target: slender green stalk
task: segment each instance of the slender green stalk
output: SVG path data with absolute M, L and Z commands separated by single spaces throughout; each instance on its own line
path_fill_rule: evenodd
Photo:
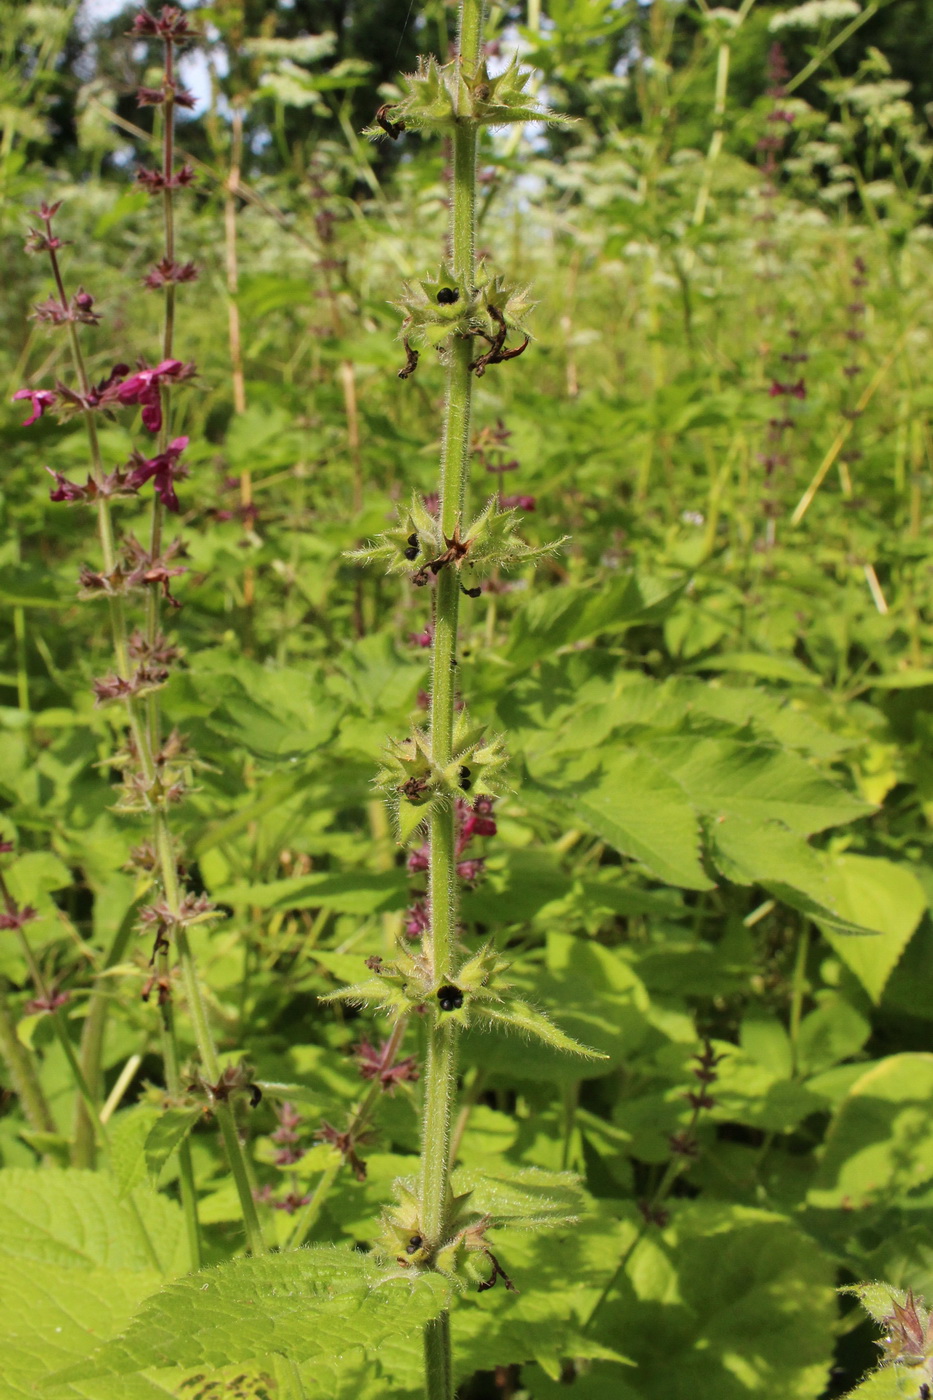
M 202 1260 L 196 1192 L 190 1143 L 186 1137 L 179 1149 L 179 1172 L 182 1208 L 185 1221 L 190 1270 L 200 1269 Z M 174 1022 L 174 1006 L 171 995 L 162 996 L 160 987 L 160 1012 L 162 1055 L 166 1086 L 171 1097 L 179 1095 L 181 1085 L 177 1041 Z M 157 955 L 157 969 L 159 980 L 169 980 L 170 971 L 167 953 L 161 949 Z
M 285 1246 L 287 1250 L 296 1249 L 304 1243 L 315 1225 L 327 1196 L 337 1180 L 345 1160 L 336 1156 L 320 1176 L 309 1199 L 300 1215 Z M 383 1092 L 383 1086 L 378 1077 L 373 1081 L 359 1105 L 351 1115 L 346 1130 L 346 1137 L 351 1146 L 358 1140 Z M 385 1050 L 385 1063 L 390 1064 L 394 1061 L 407 1029 L 407 1019 L 401 1019 L 396 1024 Z
M 38 1132 L 55 1133 L 56 1124 L 38 1078 L 32 1056 L 17 1036 L 14 1016 L 7 997 L 8 986 L 5 979 L 0 979 L 0 1054 L 6 1067 L 12 1087 L 18 1097 L 30 1128 Z
M 794 968 L 791 986 L 791 999 L 788 1031 L 791 1050 L 791 1077 L 796 1078 L 798 1071 L 798 1041 L 804 1001 L 807 989 L 806 969 L 810 943 L 810 923 L 804 920 L 798 936 Z
M 210 1084 L 218 1084 L 221 1078 L 217 1054 L 190 944 L 182 921 L 175 923 L 177 949 L 188 1008 L 203 1069 Z M 174 45 L 169 38 L 164 43 L 164 100 L 162 107 L 163 232 L 165 265 L 175 264 L 174 187 L 172 181 L 175 156 Z M 237 1131 L 233 1110 L 227 1101 L 217 1097 L 213 1105 L 239 1198 L 250 1249 L 253 1254 L 266 1252 L 242 1144 Z M 181 915 L 184 895 L 180 885 L 174 848 L 164 800 L 152 804 L 153 839 L 164 900 L 173 918 Z M 180 1184 L 192 1266 L 197 1267 L 200 1257 L 197 1205 L 189 1143 L 183 1143 L 180 1153 Z M 173 1011 L 167 999 L 162 1005 L 162 1039 L 166 1084 L 170 1096 L 177 1097 L 180 1091 L 179 1061 Z M 169 276 L 164 282 L 162 358 L 169 361 L 174 355 L 176 284 Z M 150 754 L 157 755 L 162 743 L 161 709 L 157 692 L 152 692 L 145 707 L 146 748 Z M 161 593 L 157 583 L 149 588 L 146 625 L 147 642 L 151 648 L 158 643 L 161 618 Z M 153 561 L 162 551 L 164 506 L 157 492 L 153 496 L 149 549 Z M 160 383 L 162 419 L 158 437 L 159 453 L 167 451 L 171 428 L 171 404 L 168 384 Z M 169 969 L 167 954 L 159 952 L 159 976 L 168 979 Z
M 457 1031 L 454 1026 L 437 1022 L 429 1032 L 424 1082 L 421 1161 L 421 1230 L 433 1250 L 445 1241 L 451 1197 L 449 1147 L 456 1087 Z M 446 416 L 440 474 L 440 521 L 445 538 L 453 537 L 461 525 L 468 478 L 472 397 L 472 340 L 455 338 L 448 360 Z M 431 740 L 433 763 L 444 768 L 452 759 L 459 596 L 459 580 L 453 567 L 438 574 L 435 604 L 435 630 L 432 659 Z M 432 811 L 429 836 L 430 852 L 429 893 L 432 926 L 426 943 L 435 982 L 448 980 L 457 926 L 457 894 L 455 812 L 451 804 Z M 453 133 L 452 264 L 457 283 L 468 289 L 475 284 L 476 169 L 478 128 L 473 120 L 460 120 Z M 453 1395 L 449 1314 L 445 1313 L 424 1328 L 425 1392 L 429 1400 L 450 1400 Z M 484 16 L 484 0 L 460 0 L 459 51 L 464 74 L 471 77 L 479 63 Z
M 80 1059 L 82 1070 L 96 1103 L 103 1097 L 102 1067 L 107 1020 L 111 1003 L 109 978 L 104 974 L 122 960 L 131 937 L 139 903 L 134 902 L 125 915 L 114 937 L 93 985 L 81 1038 Z M 94 1163 L 94 1130 L 83 1103 L 80 1099 L 76 1108 L 74 1135 L 74 1159 L 77 1166 L 92 1167 Z
M 244 1155 L 231 1104 L 218 1097 L 212 1106 L 221 1132 L 241 1206 L 249 1247 L 253 1254 L 264 1254 L 266 1250 Z M 220 1067 L 186 929 L 180 924 L 175 935 L 186 999 L 203 1071 L 212 1085 L 220 1082 Z

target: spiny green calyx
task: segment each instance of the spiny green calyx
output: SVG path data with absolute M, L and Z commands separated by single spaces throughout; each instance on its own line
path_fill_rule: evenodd
M 407 282 L 401 297 L 393 305 L 405 316 L 399 337 L 415 349 L 442 347 L 451 335 L 480 338 L 491 343 L 512 332 L 523 335 L 526 343 L 531 339 L 523 323 L 534 307 L 527 287 L 512 282 L 501 274 L 493 275 L 482 262 L 477 268 L 474 285 L 467 286 L 460 284 L 449 265 L 442 265 L 437 274 Z
M 366 961 L 374 976 L 330 994 L 323 1000 L 342 1000 L 358 1006 L 366 1005 L 399 1018 L 417 1013 L 437 1024 L 443 1023 L 461 1029 L 500 1026 L 532 1036 L 554 1048 L 593 1059 L 606 1058 L 567 1035 L 543 1013 L 514 995 L 505 975 L 510 964 L 491 943 L 465 958 L 450 977 L 436 977 L 431 960 L 426 951 L 414 950 L 400 943 L 392 960 L 373 957 Z
M 381 120 L 367 129 L 366 134 L 375 138 L 397 131 L 448 130 L 466 122 L 495 127 L 531 121 L 559 122 L 565 120 L 541 105 L 527 91 L 533 73 L 519 68 L 517 55 L 500 75 L 491 76 L 485 61 L 481 61 L 472 75 L 467 74 L 459 57 L 442 66 L 434 56 L 421 56 L 415 73 L 400 78 L 404 96 L 380 109 Z
M 350 553 L 349 557 L 368 563 L 382 561 L 388 574 L 411 573 L 417 583 L 428 582 L 428 570 L 435 575 L 448 566 L 466 575 L 465 586 L 489 576 L 496 570 L 506 570 L 528 563 L 533 563 L 556 552 L 566 537 L 541 546 L 528 545 L 517 532 L 522 515 L 516 509 L 501 509 L 495 497 L 491 497 L 481 511 L 465 528 L 458 524 L 451 536 L 445 535 L 437 518 L 429 513 L 421 497 L 414 494 L 409 505 L 401 511 L 398 525 L 363 548 Z
M 430 734 L 419 728 L 402 740 L 389 740 L 383 765 L 376 779 L 377 786 L 386 794 L 394 819 L 399 842 L 405 845 L 421 825 L 432 805 L 449 802 L 469 791 L 472 798 L 501 796 L 506 790 L 502 775 L 508 759 L 500 739 L 487 736 L 485 726 L 473 723 L 464 710 L 457 717 L 453 738 L 453 752 L 450 762 L 442 766 L 433 761 Z
M 450 1197 L 447 1215 L 447 1229 L 444 1240 L 432 1241 L 422 1232 L 420 1202 L 415 1182 L 410 1179 L 397 1179 L 394 1185 L 398 1205 L 383 1212 L 383 1233 L 378 1245 L 404 1267 L 417 1270 L 432 1269 L 444 1274 L 461 1288 L 473 1282 L 481 1292 L 491 1287 L 500 1277 L 508 1290 L 517 1291 L 489 1247 L 486 1232 L 497 1225 L 495 1218 L 470 1206 L 472 1192 Z

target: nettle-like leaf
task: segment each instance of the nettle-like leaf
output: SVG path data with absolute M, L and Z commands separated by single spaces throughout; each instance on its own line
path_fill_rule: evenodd
M 244 1364 L 274 1354 L 299 1363 L 357 1350 L 370 1357 L 392 1335 L 417 1329 L 449 1306 L 450 1286 L 437 1275 L 417 1275 L 383 1267 L 374 1257 L 323 1245 L 274 1257 L 240 1259 L 194 1274 L 167 1286 L 146 1301 L 123 1335 L 104 1345 L 90 1360 L 57 1373 L 56 1382 L 75 1382 L 96 1377 L 129 1375 L 150 1368 Z
M 119 1197 L 116 1181 L 106 1172 L 8 1169 L 0 1172 L 0 1349 L 3 1357 L 1 1390 L 5 1400 L 33 1398 L 52 1372 L 82 1361 L 104 1340 L 127 1326 L 134 1309 L 170 1275 L 185 1267 L 184 1229 L 181 1211 L 172 1201 L 144 1190 L 134 1191 L 132 1200 Z M 121 1400 L 153 1400 L 164 1393 L 143 1377 L 133 1378 L 120 1391 Z M 107 1383 L 93 1382 L 63 1394 L 84 1400 L 112 1400 L 113 1390 Z M 154 1267 L 153 1250 L 162 1267 Z
M 573 1172 L 550 1171 L 534 1167 L 510 1168 L 506 1166 L 498 1171 L 459 1169 L 454 1173 L 453 1186 L 456 1193 L 471 1192 L 476 1204 L 490 1220 L 491 1227 L 530 1230 L 557 1228 L 575 1224 L 587 1208 L 587 1199 L 579 1177 Z
M 930 1383 L 917 1368 L 894 1365 L 872 1373 L 847 1395 L 846 1400 L 889 1400 L 926 1400 Z

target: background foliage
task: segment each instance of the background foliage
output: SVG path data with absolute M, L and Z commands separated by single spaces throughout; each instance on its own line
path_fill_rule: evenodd
M 689 1400 L 841 1396 L 874 1364 L 876 1327 L 835 1286 L 876 1277 L 933 1298 L 933 967 L 931 489 L 929 10 L 922 2 L 817 4 L 810 27 L 782 23 L 782 7 L 556 1 L 492 13 L 503 54 L 517 43 L 571 127 L 492 136 L 484 150 L 483 238 L 497 270 L 536 287 L 535 342 L 520 364 L 479 381 L 476 473 L 521 502 L 532 543 L 570 535 L 558 557 L 470 602 L 460 666 L 475 714 L 509 735 L 511 786 L 464 909 L 467 939 L 493 937 L 522 992 L 606 1060 L 585 1062 L 489 1033 L 468 1036 L 458 1160 L 464 1186 L 497 1177 L 517 1219 L 566 1189 L 578 1221 L 537 1235 L 505 1223 L 496 1247 L 522 1292 L 467 1294 L 455 1314 L 463 1395 Z M 84 438 L 45 419 L 27 430 L 11 392 L 65 375 L 62 349 L 27 315 L 50 288 L 21 248 L 32 205 L 60 197 L 70 279 L 93 289 L 107 316 L 92 338 L 92 376 L 152 353 L 158 315 L 138 284 L 158 245 L 147 203 L 130 178 L 140 151 L 128 12 L 102 22 L 65 4 L 3 4 L 0 88 L 4 379 L 0 783 L 10 891 L 41 913 L 29 936 L 77 1047 L 88 1044 L 92 988 L 107 1015 L 94 1093 L 110 1103 L 110 1166 L 88 1159 L 68 1065 L 10 934 L 0 945 L 2 1327 L 11 1396 L 55 1373 L 48 1393 L 77 1398 L 289 1394 L 285 1357 L 317 1396 L 416 1394 L 419 1324 L 444 1304 L 434 1280 L 374 1289 L 363 1257 L 332 1247 L 373 1243 L 392 1179 L 411 1174 L 417 1151 L 417 1082 L 378 1100 L 360 1181 L 316 1130 L 345 1120 L 365 1090 L 351 1049 L 381 1026 L 320 998 L 392 946 L 419 891 L 370 784 L 386 734 L 405 732 L 427 683 L 425 593 L 359 570 L 345 554 L 387 527 L 390 502 L 430 489 L 440 424 L 442 373 L 427 353 L 414 379 L 398 382 L 397 284 L 438 264 L 447 219 L 442 157 L 413 138 L 369 146 L 357 134 L 418 52 L 450 44 L 450 5 L 291 3 L 207 7 L 198 106 L 178 136 L 199 171 L 182 238 L 202 275 L 184 294 L 179 335 L 200 376 L 183 409 L 194 471 L 183 498 L 189 555 L 177 631 L 188 658 L 164 705 L 205 761 L 179 823 L 191 876 L 228 914 L 195 938 L 226 1063 L 248 1056 L 265 1099 L 242 1119 L 270 1232 L 285 1247 L 300 1224 L 314 1251 L 226 1263 L 242 1251 L 238 1209 L 214 1132 L 192 1103 L 163 1111 L 155 1004 L 140 999 L 150 947 L 132 931 L 143 889 L 124 867 L 142 833 L 113 811 L 107 772 L 121 718 L 94 706 L 89 683 L 109 669 L 103 612 L 74 598 L 78 566 L 96 560 L 80 513 L 49 502 L 43 462 L 80 479 Z M 189 1133 L 216 1285 L 185 1277 L 174 1148 Z M 234 110 L 245 123 L 233 280 L 223 220 Z M 338 1301 L 311 1326 L 280 1299 L 312 1277 Z M 896 1368 L 864 1391 L 919 1396 L 920 1374 Z M 230 302 L 240 310 L 245 403 L 231 379 Z M 37 1124 L 25 1108 L 23 1074 L 35 1075 L 52 1121 Z M 108 463 L 129 453 L 125 413 L 102 436 Z M 720 1059 L 705 1102 L 694 1059 L 704 1039 Z M 297 1113 L 295 1160 L 282 1161 L 283 1102 Z

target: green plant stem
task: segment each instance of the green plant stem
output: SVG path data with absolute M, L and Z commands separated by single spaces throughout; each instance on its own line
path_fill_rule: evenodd
M 324 1170 L 315 1186 L 310 1199 L 297 1219 L 292 1232 L 285 1246 L 289 1250 L 298 1248 L 304 1243 L 317 1221 L 326 1198 L 337 1179 L 344 1164 L 344 1159 L 335 1157 L 334 1161 Z M 360 1103 L 352 1114 L 345 1130 L 351 1144 L 357 1139 L 366 1125 L 376 1104 L 383 1094 L 383 1085 L 376 1076 Z M 395 1024 L 385 1051 L 385 1064 L 392 1064 L 402 1044 L 408 1023 L 406 1017 Z
M 449 1199 L 449 1150 L 452 1110 L 456 1087 L 456 1073 L 457 1031 L 454 1025 L 441 1023 L 429 1034 L 424 1079 L 421 1164 L 421 1227 L 424 1237 L 435 1248 L 445 1240 Z
M 7 1069 L 12 1087 L 19 1099 L 27 1121 L 34 1131 L 55 1133 L 56 1124 L 38 1078 L 32 1056 L 17 1036 L 14 1016 L 8 1000 L 8 987 L 5 979 L 0 979 L 0 1054 Z
M 137 701 L 130 697 L 124 702 L 130 730 L 146 783 L 151 789 L 156 779 L 155 753 L 158 742 L 158 709 L 150 705 L 146 724 Z M 193 1268 L 200 1257 L 200 1246 L 192 1243 L 192 1221 L 197 1235 L 197 1203 L 189 1143 L 184 1142 L 180 1151 L 180 1180 L 183 1211 L 188 1229 L 189 1251 Z M 129 679 L 132 671 L 128 647 L 124 601 L 120 595 L 110 595 L 108 601 L 117 672 L 124 679 Z M 169 887 L 174 890 L 174 903 L 169 900 L 172 911 L 177 912 L 179 905 L 175 862 L 170 839 L 159 842 L 159 830 L 166 822 L 164 809 L 156 808 L 153 812 L 155 847 L 160 860 L 162 880 L 167 900 Z M 93 1160 L 95 1139 L 99 1130 L 96 1119 L 96 1105 L 87 1094 L 80 1094 L 86 1110 L 79 1118 L 75 1147 L 76 1154 L 89 1166 Z M 113 573 L 118 559 L 109 500 L 101 495 L 97 509 L 98 533 L 105 575 Z M 88 409 L 84 414 L 94 480 L 100 481 L 105 476 L 94 414 Z M 75 372 L 83 393 L 88 392 L 89 380 L 75 323 L 69 321 L 70 343 Z M 52 268 L 62 305 L 68 305 L 68 300 L 55 249 L 50 254 Z M 167 1084 L 170 1094 L 179 1093 L 177 1044 L 173 1044 L 165 1063 L 176 1065 L 175 1082 Z M 101 1022 L 96 1049 L 98 1056 L 102 1049 L 104 1028 Z M 174 1023 L 171 1019 L 167 1029 L 174 1041 Z M 156 602 L 155 627 L 158 623 L 158 606 Z M 166 310 L 166 325 L 170 325 L 171 318 Z M 88 1081 L 80 1070 L 86 1090 Z M 99 1014 L 105 1018 L 105 1009 Z
M 810 938 L 810 924 L 804 921 L 799 934 L 791 987 L 791 999 L 788 1030 L 791 1052 L 791 1077 L 796 1078 L 798 1071 L 798 1044 L 804 997 L 807 989 L 806 972 Z
M 190 1144 L 186 1137 L 179 1149 L 179 1172 L 182 1208 L 185 1221 L 189 1258 L 189 1267 L 193 1272 L 201 1267 L 201 1247 L 196 1194 Z M 174 1101 L 180 1097 L 181 1089 L 177 1042 L 174 1023 L 174 1005 L 170 994 L 163 999 L 160 995 L 160 1024 L 164 1074 L 168 1094 Z M 157 972 L 160 979 L 168 979 L 171 974 L 166 950 L 160 950 L 157 956 Z
M 420 1229 L 431 1250 L 437 1250 L 447 1235 L 450 1199 L 450 1136 L 456 1090 L 457 1030 L 455 1023 L 430 1022 L 424 1084 L 420 1184 Z M 440 472 L 440 521 L 444 536 L 451 539 L 462 523 L 469 469 L 473 347 L 471 338 L 455 338 L 448 355 L 446 417 Z M 426 945 L 436 986 L 450 978 L 457 925 L 457 891 L 455 813 L 452 804 L 432 811 L 429 836 L 430 854 L 429 892 L 431 927 Z M 452 564 L 439 573 L 435 602 L 435 633 L 432 654 L 431 738 L 433 762 L 446 768 L 453 755 L 456 656 L 458 627 L 459 580 Z M 455 277 L 468 296 L 475 282 L 476 173 L 478 129 L 472 120 L 459 120 L 453 133 L 452 263 Z M 424 1327 L 425 1391 L 428 1400 L 453 1400 L 449 1314 L 445 1313 Z M 470 79 L 479 64 L 485 7 L 484 0 L 460 0 L 459 51 L 463 74 Z
M 426 1324 L 424 1329 L 425 1393 L 429 1400 L 453 1400 L 451 1335 L 450 1330 L 450 1314 L 446 1311 Z
M 110 979 L 104 974 L 122 960 L 131 937 L 139 903 L 135 900 L 122 919 L 93 984 L 81 1037 L 80 1061 L 85 1078 L 96 1102 L 103 1097 L 102 1066 L 107 1021 L 111 1003 L 110 990 Z M 79 1100 L 76 1108 L 74 1132 L 74 1158 L 76 1166 L 89 1167 L 94 1166 L 94 1129 L 83 1103 Z
M 218 1097 L 212 1105 L 221 1132 L 238 1195 L 250 1250 L 254 1255 L 265 1254 L 266 1248 L 253 1196 L 243 1148 L 238 1135 L 231 1105 Z M 178 925 L 176 942 L 185 993 L 203 1071 L 212 1085 L 220 1082 L 220 1068 L 186 928 Z

